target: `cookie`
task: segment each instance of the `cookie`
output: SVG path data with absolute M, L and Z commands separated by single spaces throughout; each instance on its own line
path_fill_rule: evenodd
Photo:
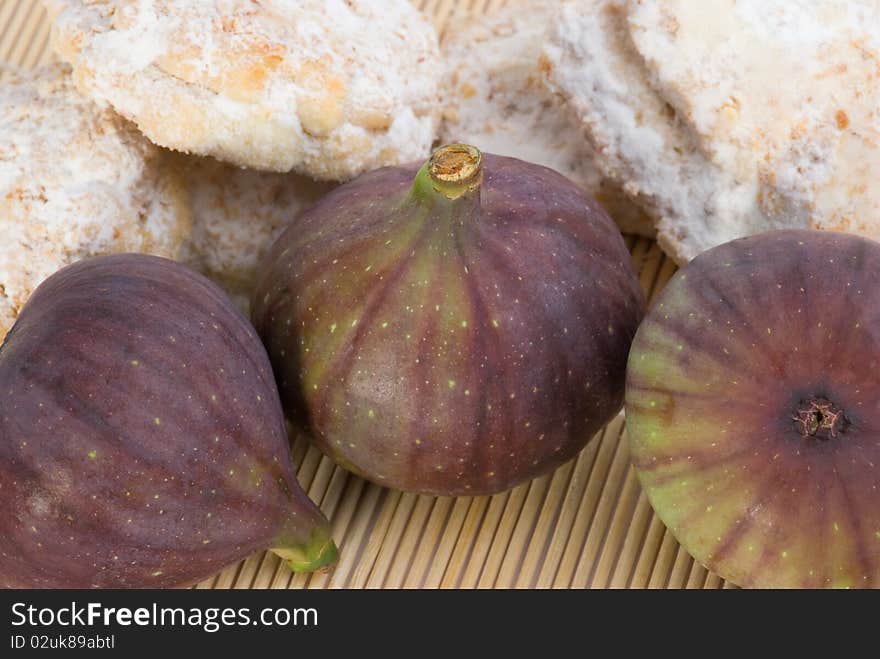
M 549 87 L 564 97 L 596 151 L 598 166 L 648 212 L 656 224 L 659 244 L 680 264 L 706 250 L 735 238 L 780 228 L 810 228 L 852 231 L 880 239 L 878 191 L 870 182 L 878 179 L 878 121 L 877 42 L 869 27 L 878 24 L 875 2 L 759 0 L 724 0 L 710 6 L 684 0 L 573 0 L 563 4 L 543 50 Z
M 5 76 L 0 85 L 0 234 L 0 337 L 4 337 L 37 284 L 60 268 L 86 257 L 119 252 L 145 252 L 172 258 L 178 257 L 190 230 L 190 218 L 180 174 L 166 162 L 164 152 L 142 136 L 138 130 L 109 109 L 101 109 L 74 91 L 67 66 L 56 64 L 31 72 Z
M 188 203 L 191 209 L 193 221 L 192 233 L 185 246 L 183 260 L 188 265 L 201 272 L 223 287 L 243 310 L 248 310 L 251 291 L 261 258 L 287 224 L 332 188 L 332 184 L 316 182 L 300 175 L 271 173 L 242 169 L 208 158 L 180 156 L 178 160 L 186 184 Z
M 654 220 L 661 246 L 679 262 L 688 261 L 691 255 L 677 249 L 676 241 L 668 239 L 674 226 L 680 225 L 684 217 L 705 216 L 707 224 L 723 224 L 736 215 L 747 218 L 750 204 L 746 194 L 741 194 L 733 176 L 711 162 L 700 150 L 698 142 L 690 135 L 665 99 L 651 86 L 647 70 L 630 37 L 625 12 L 626 0 L 577 0 L 564 3 L 545 44 L 542 56 L 549 86 L 566 100 L 574 118 L 581 123 L 598 157 L 597 162 L 605 176 L 619 184 Z
M 440 46 L 448 69 L 441 88 L 441 100 L 444 111 L 439 135 L 443 143 L 466 142 L 488 152 L 514 157 L 547 166 L 565 175 L 601 202 L 625 232 L 652 236 L 653 226 L 649 218 L 612 182 L 603 177 L 595 163 L 596 154 L 583 135 L 579 122 L 574 121 L 561 99 L 547 87 L 540 65 L 541 50 L 553 17 L 558 11 L 559 2 L 544 0 L 522 0 L 487 15 L 475 16 L 462 14 L 452 18 Z
M 198 0 L 46 0 L 53 21 L 52 42 L 60 56 L 72 64 L 79 89 L 95 101 L 109 105 L 136 124 L 156 144 L 189 153 L 212 156 L 239 166 L 279 172 L 296 171 L 323 180 L 343 180 L 377 167 L 426 157 L 436 133 L 438 114 L 439 59 L 436 30 L 408 0 L 312 0 L 255 2 L 248 0 L 205 2 Z
M 734 218 L 728 225 L 712 226 L 697 216 L 686 217 L 683 224 L 672 227 L 666 242 L 676 244 L 676 250 L 689 257 L 729 239 L 772 228 L 808 228 L 851 232 L 880 239 L 880 84 L 880 4 L 875 0 L 721 0 L 711 6 L 686 0 L 641 0 L 628 3 L 628 26 L 635 45 L 646 64 L 652 84 L 676 110 L 709 158 L 747 188 L 754 209 L 764 217 L 758 225 L 747 225 Z

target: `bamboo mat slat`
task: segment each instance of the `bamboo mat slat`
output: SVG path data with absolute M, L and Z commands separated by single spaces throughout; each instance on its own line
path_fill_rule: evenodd
M 494 497 L 438 498 L 405 494 L 384 489 L 346 473 L 301 440 L 294 441 L 293 452 L 301 485 L 332 521 L 333 534 L 342 551 L 339 564 L 329 573 L 293 576 L 277 557 L 267 552 L 258 553 L 195 586 L 204 588 L 728 588 L 725 582 L 692 560 L 657 518 L 640 489 L 629 459 L 622 414 L 613 420 L 577 457 L 551 474 Z M 44 11 L 37 0 L 0 0 L 0 61 L 5 69 L 30 68 L 50 61 L 49 31 Z M 676 269 L 651 240 L 626 238 L 647 299 L 652 300 Z M 440 33 L 454 13 L 480 14 L 493 11 L 508 3 L 504 0 L 422 0 L 415 3 L 434 19 Z

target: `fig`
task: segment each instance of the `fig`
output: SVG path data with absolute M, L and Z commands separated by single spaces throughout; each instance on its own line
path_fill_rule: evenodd
M 377 483 L 401 490 L 439 495 L 483 494 L 501 491 L 550 470 L 575 454 L 622 406 L 627 352 L 643 311 L 642 295 L 620 232 L 599 205 L 561 175 L 549 169 L 515 159 L 485 154 L 466 144 L 438 148 L 427 163 L 375 170 L 335 190 L 286 228 L 262 262 L 252 306 L 253 321 L 268 350 L 288 416 L 326 453 L 346 468 Z
M 626 394 L 626 415 L 632 460 L 649 499 L 660 518 L 695 559 L 734 584 L 747 587 L 880 587 L 880 310 L 880 244 L 854 235 L 815 231 L 777 231 L 737 240 L 703 253 L 673 277 L 638 331 L 629 358 Z
M 309 570 L 331 563 L 337 555 L 325 519 L 296 483 L 282 409 L 266 353 L 249 323 L 213 283 L 183 266 L 159 257 L 129 254 L 84 260 L 57 272 L 38 287 L 0 349 L 0 486 L 3 498 L 0 528 L 0 586 L 70 588 L 179 586 L 194 583 L 255 550 L 270 547 L 296 570 Z

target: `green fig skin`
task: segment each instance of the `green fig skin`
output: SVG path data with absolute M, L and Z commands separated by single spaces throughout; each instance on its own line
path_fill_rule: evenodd
M 633 462 L 653 508 L 689 553 L 711 570 L 739 586 L 765 588 L 880 587 L 880 244 L 858 236 L 818 231 L 778 231 L 734 241 L 700 255 L 672 278 L 638 331 L 629 360 L 626 397 L 627 426 Z
M 643 297 L 621 234 L 601 207 L 560 174 L 522 161 L 482 154 L 482 180 L 445 185 L 430 177 L 428 165 L 384 168 L 361 177 L 331 193 L 287 229 L 264 260 L 253 301 L 253 320 L 271 358 L 288 415 L 322 450 L 346 468 L 377 483 L 405 491 L 441 495 L 497 493 L 546 472 L 572 457 L 621 408 L 627 351 L 643 312 Z
M 22 588 L 136 588 L 181 586 L 194 583 L 259 549 L 273 547 L 297 569 L 312 569 L 334 561 L 336 554 L 325 519 L 298 486 L 291 460 L 280 402 L 266 353 L 248 322 L 217 287 L 183 266 L 164 259 L 140 255 L 119 255 L 83 261 L 59 271 L 37 288 L 0 350 L 0 488 L 4 504 L 0 519 L 0 586 Z

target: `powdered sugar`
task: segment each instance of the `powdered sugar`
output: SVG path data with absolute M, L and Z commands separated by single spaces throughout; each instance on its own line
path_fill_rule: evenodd
M 189 231 L 189 214 L 184 201 L 181 181 L 174 169 L 165 166 L 162 152 L 139 134 L 135 128 L 109 110 L 102 110 L 73 91 L 66 66 L 54 65 L 23 76 L 13 76 L 0 84 L 0 225 L 4 237 L 0 247 L 0 338 L 5 334 L 35 287 L 54 271 L 76 260 L 105 253 L 140 251 L 176 258 Z
M 581 136 L 582 128 L 570 115 L 563 102 L 546 86 L 540 66 L 541 49 L 553 18 L 558 11 L 559 2 L 544 0 L 519 0 L 497 12 L 481 17 L 462 15 L 450 21 L 441 47 L 449 70 L 441 89 L 445 118 L 441 126 L 441 140 L 446 143 L 457 141 L 468 142 L 487 152 L 515 157 L 547 166 L 565 175 L 602 202 L 624 231 L 652 235 L 653 228 L 649 220 L 617 187 L 602 176 L 595 163 L 595 153 L 586 139 Z
M 130 118 L 156 143 L 183 151 L 214 156 L 242 166 L 278 171 L 296 170 L 321 179 L 345 179 L 372 168 L 426 157 L 435 134 L 437 121 L 438 52 L 434 28 L 407 0 L 267 0 L 257 3 L 246 0 L 218 0 L 214 2 L 155 0 L 51 0 L 48 4 L 54 19 L 53 42 L 60 55 L 73 64 L 79 86 L 91 97 Z
M 564 4 L 545 50 L 550 86 L 566 99 L 595 147 L 599 166 L 650 212 L 657 225 L 659 243 L 680 263 L 721 242 L 775 228 L 812 228 L 845 230 L 880 238 L 880 118 L 880 3 L 874 0 L 721 0 L 707 4 L 683 0 L 573 0 Z

